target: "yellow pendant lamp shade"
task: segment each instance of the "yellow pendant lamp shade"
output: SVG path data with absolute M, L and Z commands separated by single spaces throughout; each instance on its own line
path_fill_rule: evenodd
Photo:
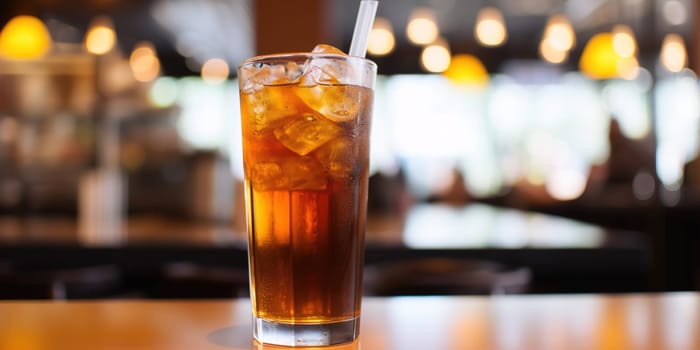
M 579 66 L 581 71 L 588 76 L 594 79 L 610 79 L 619 76 L 618 71 L 618 64 L 620 57 L 617 53 L 614 46 L 614 38 L 613 33 L 605 32 L 596 34 L 589 40 L 584 49 L 580 59 Z
M 452 82 L 461 85 L 481 86 L 487 84 L 489 79 L 488 73 L 486 69 L 478 58 L 472 55 L 466 54 L 457 54 L 452 57 L 449 67 L 443 74 Z
M 37 17 L 23 15 L 12 18 L 5 26 L 0 34 L 0 55 L 5 58 L 12 59 L 35 59 L 44 56 L 49 50 L 51 46 L 51 37 L 43 22 Z

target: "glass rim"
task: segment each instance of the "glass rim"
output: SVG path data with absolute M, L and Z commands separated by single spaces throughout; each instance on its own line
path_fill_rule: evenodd
M 291 61 L 295 59 L 307 59 L 312 58 L 331 59 L 347 61 L 353 61 L 367 65 L 374 68 L 376 71 L 377 65 L 374 61 L 366 58 L 355 56 L 326 53 L 298 52 L 293 52 L 289 53 L 267 54 L 251 57 L 246 59 L 239 64 L 237 68 L 239 69 L 242 67 L 247 66 L 252 64 L 269 62 L 270 63 L 278 62 L 278 63 Z

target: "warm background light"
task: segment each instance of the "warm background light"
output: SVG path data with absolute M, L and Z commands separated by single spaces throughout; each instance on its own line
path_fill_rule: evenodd
M 92 21 L 92 22 L 85 38 L 85 46 L 88 52 L 99 55 L 107 53 L 115 46 L 116 40 L 116 36 L 112 22 L 108 17 L 99 17 Z
M 560 51 L 568 51 L 572 49 L 575 44 L 575 32 L 567 17 L 563 15 L 553 15 L 548 21 L 545 27 L 545 32 L 542 39 L 548 43 L 544 44 L 553 50 Z
M 552 41 L 544 39 L 540 42 L 539 51 L 541 57 L 546 61 L 555 64 L 563 63 L 567 59 L 568 55 L 568 50 L 561 50 L 556 48 L 552 46 Z
M 201 76 L 204 81 L 211 83 L 219 83 L 224 81 L 228 78 L 229 74 L 229 65 L 222 59 L 218 58 L 214 58 L 206 61 L 203 65 L 201 71 Z
M 36 17 L 28 16 L 18 16 L 11 19 L 5 26 L 0 34 L 0 56 L 12 59 L 33 59 L 41 57 L 48 52 L 51 46 L 51 39 L 50 35 L 42 21 Z
M 472 85 L 481 86 L 486 84 L 489 79 L 488 72 L 479 59 L 475 56 L 467 54 L 457 54 L 452 57 L 448 68 L 442 73 L 451 81 L 460 85 Z
M 423 45 L 432 43 L 439 37 L 439 31 L 434 12 L 428 8 L 420 8 L 420 7 L 413 10 L 409 18 L 406 30 L 406 35 L 411 42 L 418 45 Z
M 507 38 L 507 32 L 503 17 L 501 13 L 497 8 L 491 7 L 485 7 L 479 11 L 476 22 L 475 31 L 475 36 L 478 42 L 484 46 L 493 47 L 503 45 Z
M 584 192 L 586 188 L 587 174 L 573 169 L 555 169 L 550 179 L 545 184 L 545 188 L 548 194 L 558 200 L 564 201 L 573 200 L 581 196 Z
M 582 72 L 586 75 L 594 79 L 611 79 L 619 76 L 618 67 L 620 57 L 615 50 L 613 40 L 614 36 L 611 32 L 597 33 L 589 40 L 584 49 L 580 59 L 579 66 Z
M 392 52 L 395 46 L 395 38 L 391 22 L 385 18 L 378 17 L 376 18 L 368 40 L 368 53 L 375 56 L 383 56 Z
M 663 40 L 660 57 L 661 64 L 668 70 L 672 72 L 679 72 L 686 66 L 687 60 L 687 53 L 684 42 L 681 36 L 677 34 L 667 34 Z
M 444 39 L 440 38 L 424 48 L 421 55 L 421 64 L 426 71 L 434 73 L 440 73 L 446 70 L 450 66 L 451 54 L 447 43 Z
M 144 82 L 148 82 L 154 80 L 158 75 L 160 71 L 160 63 L 155 50 L 152 44 L 145 42 L 141 42 L 135 47 L 131 54 L 129 62 L 134 77 L 137 81 Z
M 617 25 L 612 29 L 613 37 L 613 46 L 617 54 L 622 57 L 631 57 L 636 54 L 637 46 L 635 37 L 633 32 L 631 28 L 625 25 Z

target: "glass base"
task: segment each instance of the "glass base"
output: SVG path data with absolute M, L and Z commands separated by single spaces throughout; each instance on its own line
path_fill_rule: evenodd
M 359 317 L 347 321 L 319 324 L 293 324 L 268 321 L 257 317 L 253 317 L 254 325 L 253 337 L 262 344 L 270 344 L 286 346 L 322 346 L 346 343 L 354 341 L 359 336 Z

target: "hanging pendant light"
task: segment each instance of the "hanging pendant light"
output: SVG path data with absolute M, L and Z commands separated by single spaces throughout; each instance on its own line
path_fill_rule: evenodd
M 666 35 L 663 39 L 660 56 L 660 62 L 664 68 L 671 72 L 679 72 L 685 68 L 687 63 L 687 52 L 683 38 L 678 34 L 672 33 Z
M 481 45 L 489 47 L 495 47 L 503 45 L 507 39 L 507 32 L 503 16 L 497 8 L 493 7 L 485 7 L 480 10 L 477 17 L 474 34 L 477 40 Z
M 447 41 L 443 38 L 439 38 L 434 42 L 427 46 L 422 50 L 421 59 L 421 64 L 426 71 L 433 73 L 440 73 L 445 71 L 450 66 L 451 54 Z
M 423 7 L 418 7 L 413 10 L 409 18 L 406 30 L 407 37 L 411 43 L 418 45 L 424 45 L 429 44 L 437 40 L 439 33 L 436 17 L 432 9 Z
M 42 57 L 50 50 L 52 42 L 50 35 L 43 22 L 36 17 L 23 15 L 12 18 L 5 26 L 0 34 L 0 55 L 6 58 L 13 59 L 34 59 Z
M 88 31 L 86 35 L 84 44 L 88 52 L 98 55 L 102 55 L 107 53 L 116 45 L 116 34 L 112 22 L 108 17 L 101 16 L 94 19 L 91 23 Z
M 375 19 L 368 41 L 368 53 L 375 56 L 383 56 L 387 55 L 393 51 L 395 46 L 395 38 L 391 22 L 385 18 L 379 17 Z

